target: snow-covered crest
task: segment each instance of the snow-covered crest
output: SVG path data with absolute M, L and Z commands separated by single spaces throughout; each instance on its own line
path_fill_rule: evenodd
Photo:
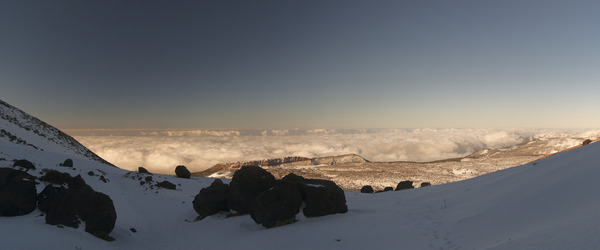
M 88 158 L 88 159 L 102 163 L 112 165 L 85 147 L 70 136 L 56 128 L 5 102 L 0 99 L 0 138 L 16 144 L 42 151 L 58 152 L 63 153 L 71 153 Z

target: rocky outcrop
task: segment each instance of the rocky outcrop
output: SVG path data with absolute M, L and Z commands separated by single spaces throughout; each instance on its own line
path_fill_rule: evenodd
M 588 145 L 588 144 L 592 143 L 592 140 L 588 139 L 587 139 L 582 142 L 582 146 Z
M 9 168 L 0 168 L 0 216 L 15 216 L 27 214 L 31 212 L 35 209 L 37 192 L 35 182 L 35 177 L 32 176 L 22 171 Z
M 295 216 L 299 211 L 302 202 L 302 198 L 296 183 L 284 180 L 278 180 L 273 187 L 261 193 L 255 200 L 251 213 L 251 218 L 257 223 L 262 225 L 267 228 L 289 224 L 295 222 Z
M 220 179 L 215 179 L 212 184 L 208 187 L 201 189 L 198 195 L 196 195 L 193 201 L 193 206 L 194 210 L 198 213 L 200 218 L 203 218 L 217 213 L 220 211 L 227 212 L 231 211 L 228 205 L 228 193 L 229 189 L 228 185 L 223 183 Z
M 77 228 L 83 220 L 85 223 L 85 231 L 97 237 L 107 240 L 113 240 L 108 234 L 113 230 L 117 216 L 112 199 L 108 196 L 102 193 L 94 191 L 79 175 L 68 181 L 68 188 L 61 186 L 56 188 L 50 184 L 46 186 L 42 192 L 38 195 L 38 206 L 40 210 L 46 213 L 45 219 L 47 224 L 56 225 L 62 225 Z
M 181 165 L 180 165 L 175 168 L 175 170 L 176 176 L 180 178 L 185 178 L 189 179 L 191 177 L 191 173 L 190 172 L 185 166 Z
M 429 182 L 422 182 L 420 186 L 420 187 L 424 187 L 431 186 L 431 183 Z
M 252 209 L 253 202 L 260 194 L 273 186 L 275 182 L 275 178 L 272 174 L 257 166 L 245 166 L 235 172 L 229 186 L 229 190 L 228 203 L 230 208 L 240 213 L 249 213 Z

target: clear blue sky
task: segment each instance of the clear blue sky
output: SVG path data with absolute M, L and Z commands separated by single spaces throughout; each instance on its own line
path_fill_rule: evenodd
M 599 127 L 600 55 L 600 1 L 365 1 L 359 0 L 321 1 L 24 1 L 0 1 L 0 98 L 35 115 L 60 128 L 292 128 L 459 127 Z

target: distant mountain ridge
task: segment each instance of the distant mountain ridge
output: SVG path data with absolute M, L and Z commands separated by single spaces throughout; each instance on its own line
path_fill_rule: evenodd
M 346 155 L 332 156 L 311 158 L 295 156 L 259 160 L 243 161 L 216 164 L 212 167 L 203 171 L 192 173 L 193 176 L 207 177 L 217 173 L 228 172 L 232 173 L 244 166 L 259 166 L 265 168 L 281 166 L 289 167 L 293 166 L 322 165 L 334 165 L 344 163 L 365 163 L 369 161 L 358 155 L 354 154 L 348 154 Z
M 67 152 L 71 152 L 97 162 L 113 166 L 112 164 L 95 154 L 69 135 L 39 119 L 1 100 L 0 101 L 0 138 L 11 142 L 15 144 L 21 145 L 42 151 Z

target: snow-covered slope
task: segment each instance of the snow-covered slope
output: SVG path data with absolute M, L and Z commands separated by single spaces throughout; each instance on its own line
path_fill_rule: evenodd
M 265 230 L 248 216 L 226 217 L 222 214 L 195 221 L 196 216 L 191 203 L 200 189 L 209 185 L 212 180 L 205 178 L 180 179 L 173 176 L 153 175 L 155 181 L 167 180 L 177 184 L 177 190 L 158 189 L 139 182 L 140 174 L 123 170 L 83 157 L 72 151 L 40 150 L 2 138 L 0 148 L 0 167 L 12 167 L 12 159 L 29 159 L 37 164 L 38 170 L 29 172 L 37 177 L 41 168 L 54 169 L 74 175 L 80 174 L 92 188 L 109 195 L 114 202 L 118 218 L 114 229 L 110 235 L 117 240 L 110 243 L 86 233 L 83 229 L 61 228 L 45 224 L 38 209 L 28 215 L 13 217 L 0 217 L 1 249 L 245 249 L 249 248 L 274 249 L 550 249 L 600 249 L 600 215 L 597 211 L 600 206 L 596 179 L 600 174 L 600 143 L 595 143 L 551 156 L 533 163 L 500 171 L 464 181 L 410 190 L 369 194 L 346 190 L 349 213 L 309 219 L 299 215 L 297 223 Z M 74 169 L 56 166 L 66 158 L 74 158 Z M 11 134 L 20 138 L 30 138 L 22 135 L 27 130 L 10 130 Z M 108 182 L 101 182 L 98 175 L 104 175 Z M 39 193 L 44 184 L 37 185 Z M 87 175 L 91 170 L 95 176 Z
M 92 152 L 70 136 L 50 125 L 1 100 L 0 101 L 0 140 L 5 140 L 11 143 L 29 147 L 40 151 L 65 153 L 82 157 L 110 165 L 109 163 Z

